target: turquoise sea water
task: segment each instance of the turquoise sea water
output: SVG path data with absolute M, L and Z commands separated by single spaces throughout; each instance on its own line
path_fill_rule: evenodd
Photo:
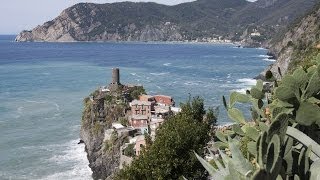
M 252 79 L 270 63 L 266 58 L 266 49 L 255 49 L 237 48 L 231 45 L 146 43 L 13 43 L 14 36 L 0 36 L 0 179 L 90 179 L 91 172 L 88 167 L 83 145 L 78 145 L 81 114 L 82 108 L 82 99 L 99 86 L 107 84 L 111 79 L 111 67 L 120 67 L 122 83 L 143 84 L 149 94 L 164 94 L 173 96 L 178 104 L 188 99 L 189 94 L 204 97 L 206 106 L 222 106 L 221 95 L 227 95 L 234 90 L 242 91 L 256 82 Z M 220 107 L 220 124 L 228 122 L 222 107 Z

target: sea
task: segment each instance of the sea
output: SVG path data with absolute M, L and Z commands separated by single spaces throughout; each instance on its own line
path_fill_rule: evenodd
M 82 43 L 20 43 L 14 42 L 15 36 L 1 35 L 0 40 L 0 180 L 16 180 L 32 179 L 55 180 L 65 179 L 86 180 L 91 179 L 91 173 L 83 144 L 78 145 L 83 99 L 98 87 L 107 85 L 111 80 L 111 71 L 113 67 L 120 67 L 121 84 L 140 84 L 144 86 L 148 94 L 161 94 L 173 96 L 177 105 L 187 101 L 190 97 L 201 96 L 205 101 L 205 107 L 219 108 L 219 116 L 218 123 L 223 124 L 231 122 L 227 117 L 222 104 L 222 95 L 228 96 L 232 91 L 244 92 L 256 82 L 253 78 L 259 74 L 265 67 L 272 63 L 266 54 L 267 50 L 259 48 L 239 48 L 231 44 L 179 43 L 144 42 Z

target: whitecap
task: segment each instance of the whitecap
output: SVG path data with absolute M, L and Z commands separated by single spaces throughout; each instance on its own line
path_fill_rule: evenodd
M 259 57 L 266 58 L 271 58 L 273 56 L 265 55 L 259 55 Z
M 246 94 L 246 91 L 249 89 L 247 88 L 243 88 L 241 89 L 237 89 L 231 90 L 231 92 L 235 91 L 242 94 Z
M 184 85 L 191 86 L 199 85 L 199 82 L 189 81 L 188 81 L 184 83 Z
M 41 179 L 51 180 L 60 179 L 74 179 L 85 180 L 92 179 L 91 174 L 93 173 L 92 172 L 88 165 L 89 163 L 86 156 L 86 152 L 84 150 L 84 144 L 77 144 L 79 140 L 72 140 L 72 141 L 59 145 L 55 145 L 55 150 L 59 151 L 60 150 L 59 154 L 57 154 L 51 157 L 48 161 L 55 164 L 59 165 L 64 164 L 73 164 L 73 166 L 65 171 L 55 173 Z
M 142 77 L 136 73 L 129 73 L 133 76 L 140 77 Z
M 163 72 L 161 73 L 149 73 L 152 75 L 157 76 L 161 76 L 169 74 L 168 72 Z
M 53 103 L 55 106 L 57 111 L 60 111 L 60 107 L 57 103 L 53 102 Z
M 274 59 L 264 58 L 263 60 L 266 61 L 273 62 L 277 61 Z
M 162 65 L 166 66 L 170 66 L 172 64 L 170 63 L 165 63 Z
M 238 79 L 237 82 L 239 82 L 246 86 L 252 86 L 256 84 L 256 80 L 255 79 L 247 78 L 241 78 L 243 79 Z
M 20 106 L 22 107 L 18 107 L 17 110 L 18 113 L 20 114 L 24 113 L 22 112 L 24 108 L 25 107 Z
M 183 69 L 188 69 L 193 67 L 191 66 L 183 66 L 179 68 Z
M 22 100 L 26 102 L 32 103 L 45 104 L 49 102 L 45 101 L 41 101 L 27 100 Z

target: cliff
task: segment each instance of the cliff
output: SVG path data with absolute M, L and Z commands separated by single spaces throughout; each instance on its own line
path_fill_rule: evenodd
M 296 22 L 290 25 L 287 30 L 275 37 L 270 41 L 269 46 L 269 54 L 273 55 L 277 60 L 274 64 L 268 67 L 265 71 L 261 73 L 259 77 L 263 77 L 267 70 L 271 70 L 276 77 L 280 79 L 280 75 L 278 69 L 279 68 L 281 73 L 284 74 L 290 71 L 299 65 L 307 65 L 310 61 L 315 56 L 319 53 L 320 33 L 320 4 L 314 7 L 311 11 L 304 16 L 296 20 Z
M 80 136 L 85 145 L 85 150 L 87 153 L 87 157 L 89 161 L 89 165 L 93 172 L 92 177 L 95 179 L 105 179 L 111 176 L 119 169 L 120 161 L 120 146 L 124 143 L 125 139 L 123 137 L 108 133 L 107 130 L 111 128 L 112 122 L 116 121 L 122 117 L 126 117 L 126 110 L 127 108 L 125 104 L 120 102 L 122 98 L 117 96 L 117 94 L 112 94 L 108 92 L 102 92 L 98 90 L 92 94 L 84 100 L 84 107 L 82 119 Z M 119 100 L 116 102 L 117 98 Z
M 152 3 L 139 3 L 125 2 L 108 4 L 101 4 L 83 3 L 77 4 L 65 10 L 56 18 L 37 27 L 30 31 L 23 31 L 16 37 L 16 41 L 36 41 L 59 42 L 86 41 L 176 41 L 193 40 L 204 41 L 210 38 L 217 38 L 221 37 L 226 39 L 241 40 L 248 42 L 253 41 L 258 44 L 267 39 L 276 31 L 284 27 L 295 18 L 299 16 L 312 7 L 316 1 L 314 0 L 305 1 L 301 0 L 260 0 L 256 2 L 249 2 L 245 0 L 200 0 L 193 2 L 185 3 L 173 6 L 169 6 Z M 251 32 L 258 31 L 263 34 L 258 37 L 251 37 Z

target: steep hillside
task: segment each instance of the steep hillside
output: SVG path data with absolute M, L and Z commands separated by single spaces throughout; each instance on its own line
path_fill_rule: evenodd
M 305 66 L 309 66 L 311 60 L 319 53 L 320 43 L 320 4 L 313 8 L 307 15 L 301 18 L 294 23 L 288 27 L 288 29 L 285 33 L 281 33 L 272 40 L 270 44 L 270 51 L 277 59 L 276 63 L 275 63 L 266 70 L 270 70 L 280 78 L 278 68 L 280 68 L 282 74 L 292 70 L 299 65 Z
M 314 5 L 315 0 L 304 1 L 302 0 L 261 0 L 252 3 L 245 0 L 200 0 L 193 2 L 185 3 L 173 6 L 169 6 L 152 3 L 138 3 L 128 2 L 100 4 L 84 3 L 77 4 L 65 10 L 55 19 L 35 28 L 31 31 L 23 31 L 17 36 L 16 41 L 58 41 L 62 42 L 67 41 L 174 41 L 193 40 L 204 41 L 209 38 L 217 38 L 222 37 L 235 40 L 251 40 L 250 33 L 257 31 L 261 31 L 262 36 L 253 40 L 260 42 L 268 38 L 278 29 L 283 27 L 293 19 L 299 16 Z

